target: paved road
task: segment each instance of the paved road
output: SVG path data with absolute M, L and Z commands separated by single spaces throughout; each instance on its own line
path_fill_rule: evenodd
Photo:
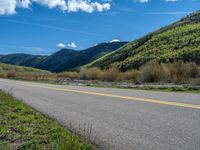
M 12 91 L 13 94 L 27 104 L 48 116 L 56 120 L 62 124 L 67 128 L 89 137 L 93 141 L 104 149 L 129 150 L 200 150 L 200 94 L 178 93 L 171 93 L 122 89 L 100 88 L 89 87 L 67 86 L 15 81 L 0 79 L 0 89 Z

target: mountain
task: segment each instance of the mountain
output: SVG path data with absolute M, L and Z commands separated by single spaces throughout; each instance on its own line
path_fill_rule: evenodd
M 32 67 L 50 71 L 55 72 L 60 72 L 62 71 L 76 69 L 95 60 L 108 53 L 114 51 L 124 45 L 128 43 L 126 42 L 111 42 L 107 43 L 102 43 L 87 49 L 79 51 L 77 51 L 69 49 L 62 49 L 59 51 L 49 56 L 40 56 L 24 54 L 16 54 L 4 55 L 0 55 L 0 62 L 8 64 L 12 64 L 16 65 Z
M 22 66 L 35 67 L 35 66 L 46 58 L 46 56 L 32 55 L 26 54 L 20 53 L 22 54 L 16 54 L 4 55 L 0 55 L 0 62 L 8 64 L 10 64 Z
M 45 59 L 35 67 L 38 68 L 51 71 L 54 72 L 59 69 L 60 66 L 66 62 L 73 61 L 71 62 L 75 61 L 76 58 L 79 54 L 79 52 L 74 50 L 67 49 L 63 49 L 53 54 Z
M 56 72 L 60 72 L 66 70 L 78 69 L 79 68 L 84 65 L 97 59 L 108 53 L 118 49 L 119 48 L 124 45 L 128 43 L 126 42 L 113 42 L 111 43 L 102 43 L 90 48 L 89 48 L 85 50 L 79 51 L 77 52 L 76 50 L 76 55 L 74 55 L 75 57 L 70 56 L 71 59 L 66 59 L 68 60 L 62 61 L 65 63 L 61 63 L 55 70 L 50 70 Z M 39 67 L 39 68 L 44 69 L 44 68 Z
M 107 68 L 114 65 L 123 71 L 134 68 L 137 68 L 150 61 L 154 61 L 167 63 L 168 62 L 172 62 L 176 60 L 190 61 L 195 62 L 200 64 L 200 11 L 191 14 L 172 24 L 160 29 L 145 36 L 129 43 L 123 46 L 117 50 L 106 55 L 98 59 L 87 65 L 89 67 L 96 67 Z

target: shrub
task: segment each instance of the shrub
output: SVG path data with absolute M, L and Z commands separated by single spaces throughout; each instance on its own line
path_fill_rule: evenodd
M 0 71 L 0 77 L 5 78 L 14 78 L 27 80 L 46 81 L 54 81 L 60 78 L 68 78 L 74 80 L 74 79 L 89 80 L 95 80 L 111 82 L 125 82 L 123 81 L 146 83 L 153 83 L 157 82 L 171 83 L 169 82 L 176 83 L 184 83 L 199 84 L 200 74 L 200 66 L 192 62 L 188 63 L 181 61 L 177 61 L 177 62 L 161 64 L 156 62 L 150 62 L 145 64 L 145 65 L 138 69 L 130 70 L 125 72 L 121 72 L 120 70 L 115 67 L 112 67 L 109 69 L 102 70 L 98 68 L 86 68 L 82 69 L 78 72 L 65 72 L 57 74 L 52 73 L 48 72 L 44 72 L 38 71 L 39 72 L 22 71 L 22 69 L 18 69 L 18 71 L 12 69 L 10 70 L 6 70 Z
M 55 76 L 58 78 L 64 78 L 77 79 L 78 77 L 78 73 L 76 72 L 62 72 L 64 73 L 60 73 Z
M 98 68 L 91 68 L 87 69 L 83 68 L 85 69 L 81 69 L 78 76 L 80 78 L 78 79 L 87 80 L 98 80 L 99 79 L 101 74 L 101 70 Z
M 7 75 L 5 72 L 0 72 L 0 78 L 5 78 Z
M 198 77 L 200 74 L 200 69 L 197 64 L 192 62 L 193 63 L 190 63 L 186 64 L 186 66 L 187 70 L 186 70 L 188 75 L 190 76 L 188 77 L 194 78 Z
M 192 63 L 186 63 L 182 61 L 178 61 L 173 63 L 162 64 L 155 62 L 151 62 L 147 63 L 143 66 L 137 70 L 131 70 L 124 72 L 119 71 L 116 67 L 112 67 L 109 69 L 100 70 L 99 68 L 85 68 L 80 70 L 80 72 L 68 72 L 62 73 L 57 75 L 57 77 L 61 77 L 65 78 L 87 80 L 97 80 L 111 82 L 117 82 L 126 81 L 146 83 L 161 82 L 167 83 L 171 82 L 178 83 L 188 83 L 191 81 L 191 78 L 198 78 L 200 73 L 198 64 Z
M 112 69 L 104 70 L 102 72 L 100 78 L 102 81 L 114 82 L 115 81 L 123 81 L 124 79 L 123 73 L 119 71 L 119 70 L 115 68 L 110 68 Z
M 141 72 L 138 70 L 130 70 L 126 72 L 124 72 L 123 76 L 124 74 L 124 79 L 127 81 L 132 81 L 136 82 L 137 81 L 139 76 L 140 76 Z
M 15 78 L 16 76 L 16 71 L 8 71 L 6 77 L 9 78 Z
M 155 62 L 151 62 L 144 65 L 144 66 L 140 68 L 141 73 L 140 74 L 139 80 L 142 82 L 157 82 L 161 81 L 166 80 L 166 74 L 164 68 L 159 63 Z
M 170 67 L 171 65 L 170 74 L 173 76 L 171 76 L 173 81 L 177 82 L 179 83 L 184 82 L 188 80 L 189 76 L 187 73 L 188 68 L 187 68 L 185 63 L 182 61 L 177 61 L 177 62 L 169 64 Z

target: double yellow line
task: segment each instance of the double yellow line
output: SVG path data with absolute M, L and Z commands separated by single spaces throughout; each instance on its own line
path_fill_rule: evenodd
M 151 103 L 157 104 L 168 105 L 180 107 L 191 108 L 196 109 L 200 109 L 200 105 L 197 105 L 185 103 L 180 103 L 168 101 L 164 101 L 153 99 L 144 98 L 134 97 L 124 96 L 109 94 L 100 93 L 88 91 L 76 90 L 70 89 L 66 89 L 51 87 L 44 86 L 38 85 L 30 85 L 17 83 L 18 85 L 25 86 L 40 88 L 45 89 L 57 91 L 71 92 L 76 93 L 92 95 L 98 96 L 109 97 L 121 99 L 136 101 Z

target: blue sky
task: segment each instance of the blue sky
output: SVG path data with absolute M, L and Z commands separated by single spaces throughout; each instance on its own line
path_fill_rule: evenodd
M 60 47 L 73 48 L 79 50 L 87 48 L 99 43 L 106 42 L 116 39 L 123 41 L 131 41 L 148 33 L 173 22 L 192 12 L 200 9 L 200 0 L 89 0 L 23 0 L 19 1 L 15 0 L 0 0 L 0 54 L 17 53 L 25 53 L 47 55 L 59 50 Z

